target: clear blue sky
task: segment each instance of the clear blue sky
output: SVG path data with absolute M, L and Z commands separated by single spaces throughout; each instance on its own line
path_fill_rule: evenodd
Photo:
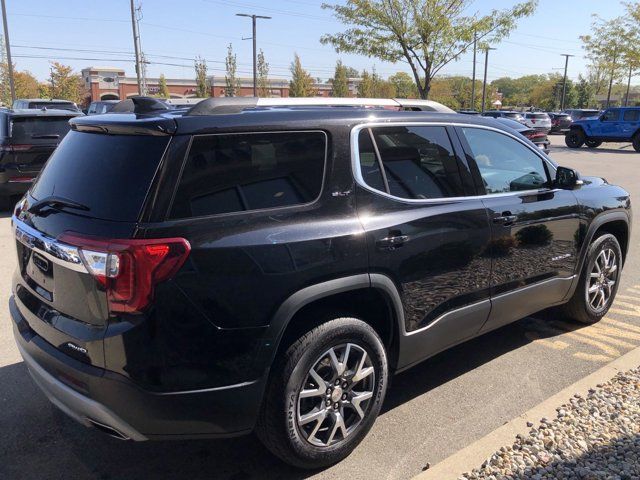
M 251 19 L 236 17 L 235 13 L 254 13 L 274 17 L 259 22 L 257 39 L 271 67 L 271 76 L 287 77 L 289 65 L 295 51 L 301 56 L 303 64 L 314 77 L 330 78 L 337 58 L 358 69 L 375 67 L 380 74 L 387 76 L 399 70 L 409 71 L 404 63 L 391 64 L 361 56 L 336 54 L 332 47 L 320 45 L 319 39 L 322 34 L 339 31 L 341 26 L 328 11 L 320 8 L 321 0 L 138 0 L 142 5 L 143 17 L 140 26 L 144 52 L 152 64 L 148 66 L 148 76 L 156 76 L 163 72 L 168 78 L 193 78 L 193 58 L 198 55 L 207 59 L 210 74 L 223 75 L 227 43 L 231 42 L 238 56 L 238 71 L 241 76 L 251 76 L 251 41 L 241 39 L 251 35 Z M 134 75 L 129 0 L 6 0 L 12 49 L 17 69 L 30 71 L 43 81 L 48 75 L 50 61 L 58 60 L 78 70 L 93 65 L 123 67 L 128 75 Z M 541 0 L 534 16 L 521 21 L 517 29 L 490 54 L 489 78 L 561 71 L 564 65 L 563 53 L 575 54 L 569 65 L 569 76 L 573 78 L 585 70 L 585 61 L 578 36 L 589 32 L 593 12 L 609 18 L 623 14 L 623 8 L 617 0 Z M 494 8 L 506 8 L 518 2 L 511 0 L 475 0 L 472 9 L 482 14 Z M 444 68 L 443 74 L 471 74 L 473 59 L 470 54 Z M 482 62 L 478 59 L 479 76 L 482 71 Z

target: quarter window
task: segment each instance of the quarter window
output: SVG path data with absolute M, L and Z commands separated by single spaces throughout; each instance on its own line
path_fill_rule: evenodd
M 463 168 L 454 152 L 446 128 L 438 126 L 395 126 L 364 129 L 359 133 L 359 150 L 361 174 L 365 183 L 374 189 L 388 193 L 396 197 L 407 199 L 430 199 L 448 197 L 463 196 L 464 192 L 459 168 Z
M 269 208 L 283 207 L 308 203 L 316 199 L 321 192 L 326 151 L 326 135 L 322 132 L 280 132 L 276 133 L 261 133 L 201 136 L 194 137 L 176 194 L 170 218 L 185 218 Z
M 541 157 L 537 155 L 524 145 L 511 137 L 494 131 L 484 129 L 465 127 L 462 131 L 471 151 L 480 172 L 487 194 L 491 194 L 544 188 L 550 185 L 548 174 Z

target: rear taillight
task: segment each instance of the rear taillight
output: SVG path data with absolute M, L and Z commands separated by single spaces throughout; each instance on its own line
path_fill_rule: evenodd
M 110 313 L 135 313 L 142 312 L 153 301 L 155 285 L 167 280 L 174 276 L 185 262 L 190 252 L 190 244 L 186 239 L 180 238 L 152 239 L 120 239 L 106 240 L 80 236 L 73 234 L 65 234 L 59 239 L 64 242 L 79 247 L 83 261 L 89 273 L 93 275 L 100 286 L 106 291 Z
M 13 145 L 8 145 L 0 146 L 0 152 L 20 152 L 27 151 L 31 149 L 33 145 L 27 144 L 15 144 Z

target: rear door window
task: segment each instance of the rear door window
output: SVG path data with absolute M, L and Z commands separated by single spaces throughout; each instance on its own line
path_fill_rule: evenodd
M 624 110 L 623 120 L 627 122 L 635 122 L 639 121 L 640 117 L 640 110 Z
M 170 217 L 176 219 L 291 206 L 309 203 L 319 198 L 322 186 L 327 145 L 327 138 L 324 132 L 318 131 L 303 132 L 283 132 L 195 136 L 175 195 Z
M 38 201 L 52 195 L 59 196 L 83 204 L 89 208 L 85 215 L 101 219 L 132 222 L 137 221 L 145 198 L 169 140 L 169 136 L 109 135 L 71 131 L 50 158 L 37 181 L 32 188 L 31 195 Z
M 403 199 L 432 199 L 461 196 L 465 195 L 460 169 L 466 169 L 455 154 L 452 144 L 445 127 L 439 126 L 395 126 L 364 129 L 359 133 L 359 151 L 361 175 L 364 182 L 372 188 Z

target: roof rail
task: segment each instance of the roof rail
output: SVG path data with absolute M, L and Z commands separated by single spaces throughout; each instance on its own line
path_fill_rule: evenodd
M 447 113 L 455 113 L 453 110 L 437 102 L 428 100 L 404 99 L 358 98 L 324 97 L 312 97 L 294 98 L 290 97 L 278 98 L 232 97 L 218 97 L 204 100 L 192 107 L 186 114 L 187 116 L 200 115 L 233 114 L 240 113 L 246 109 L 261 107 L 318 107 L 322 106 L 331 107 L 368 107 L 389 108 Z
M 219 98 L 209 98 L 198 103 L 187 111 L 186 116 L 210 115 L 229 114 L 241 113 L 245 109 L 258 107 L 258 98 L 254 97 L 221 97 Z
M 121 101 L 114 106 L 110 113 L 128 113 L 145 114 L 169 110 L 171 109 L 165 102 L 153 97 L 139 96 L 135 96 Z

